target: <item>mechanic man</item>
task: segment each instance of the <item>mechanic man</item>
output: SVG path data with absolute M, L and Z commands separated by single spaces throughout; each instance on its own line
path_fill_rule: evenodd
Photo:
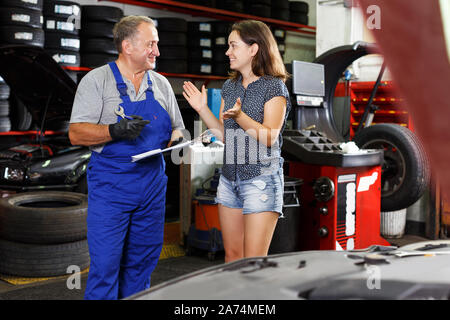
M 116 61 L 92 70 L 80 81 L 74 101 L 69 130 L 69 137 L 73 145 L 82 145 L 91 147 L 92 154 L 88 167 L 88 199 L 87 236 L 91 262 L 84 299 L 120 299 L 150 287 L 150 276 L 158 261 L 162 247 L 167 179 L 164 159 L 161 154 L 132 163 L 131 156 L 155 149 L 168 147 L 181 136 L 184 126 L 174 93 L 167 79 L 152 70 L 159 55 L 158 44 L 158 34 L 153 20 L 143 16 L 127 16 L 116 24 L 113 31 L 115 44 L 120 55 Z M 118 116 L 115 112 L 120 105 L 123 109 L 126 118 Z

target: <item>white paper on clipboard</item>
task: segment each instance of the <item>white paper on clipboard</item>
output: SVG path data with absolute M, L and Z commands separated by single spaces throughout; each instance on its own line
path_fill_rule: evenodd
M 191 144 L 192 142 L 193 141 L 189 141 L 182 143 L 175 145 L 175 146 L 163 149 L 156 149 L 143 153 L 132 156 L 132 162 L 135 162 L 142 159 L 146 158 L 165 152 L 177 149 L 182 148 Z

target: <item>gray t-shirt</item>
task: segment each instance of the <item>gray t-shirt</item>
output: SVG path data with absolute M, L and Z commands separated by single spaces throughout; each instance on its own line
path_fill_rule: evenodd
M 114 111 L 122 101 L 116 86 L 115 78 L 109 65 L 106 65 L 92 70 L 83 77 L 78 86 L 73 105 L 70 123 L 112 124 L 117 122 L 117 116 Z M 172 130 L 181 130 L 185 128 L 181 114 L 172 88 L 168 80 L 163 76 L 151 70 L 147 73 L 151 80 L 155 98 L 168 113 L 170 117 L 172 126 Z M 131 81 L 121 75 L 127 86 L 127 92 L 131 101 L 140 101 L 146 99 L 146 90 L 148 87 L 147 76 L 144 76 L 139 91 L 135 93 L 135 88 Z M 98 152 L 102 150 L 104 145 L 92 146 L 91 150 Z

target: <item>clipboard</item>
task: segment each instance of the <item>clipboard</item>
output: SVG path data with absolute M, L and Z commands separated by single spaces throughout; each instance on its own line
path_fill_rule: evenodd
M 156 149 L 132 156 L 132 160 L 130 161 L 134 162 L 162 153 L 178 149 L 183 148 L 196 142 L 197 141 L 202 141 L 200 140 L 204 138 L 202 137 L 208 136 L 213 137 L 213 135 L 208 131 L 210 130 L 206 130 L 200 135 L 196 138 L 192 140 L 186 142 L 180 143 L 174 146 L 168 148 L 162 149 Z

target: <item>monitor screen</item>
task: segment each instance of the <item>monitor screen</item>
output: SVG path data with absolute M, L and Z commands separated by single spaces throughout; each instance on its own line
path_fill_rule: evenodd
M 294 60 L 292 64 L 293 74 L 293 93 L 297 95 L 318 96 L 323 97 L 325 93 L 324 66 L 321 64 L 312 63 Z

